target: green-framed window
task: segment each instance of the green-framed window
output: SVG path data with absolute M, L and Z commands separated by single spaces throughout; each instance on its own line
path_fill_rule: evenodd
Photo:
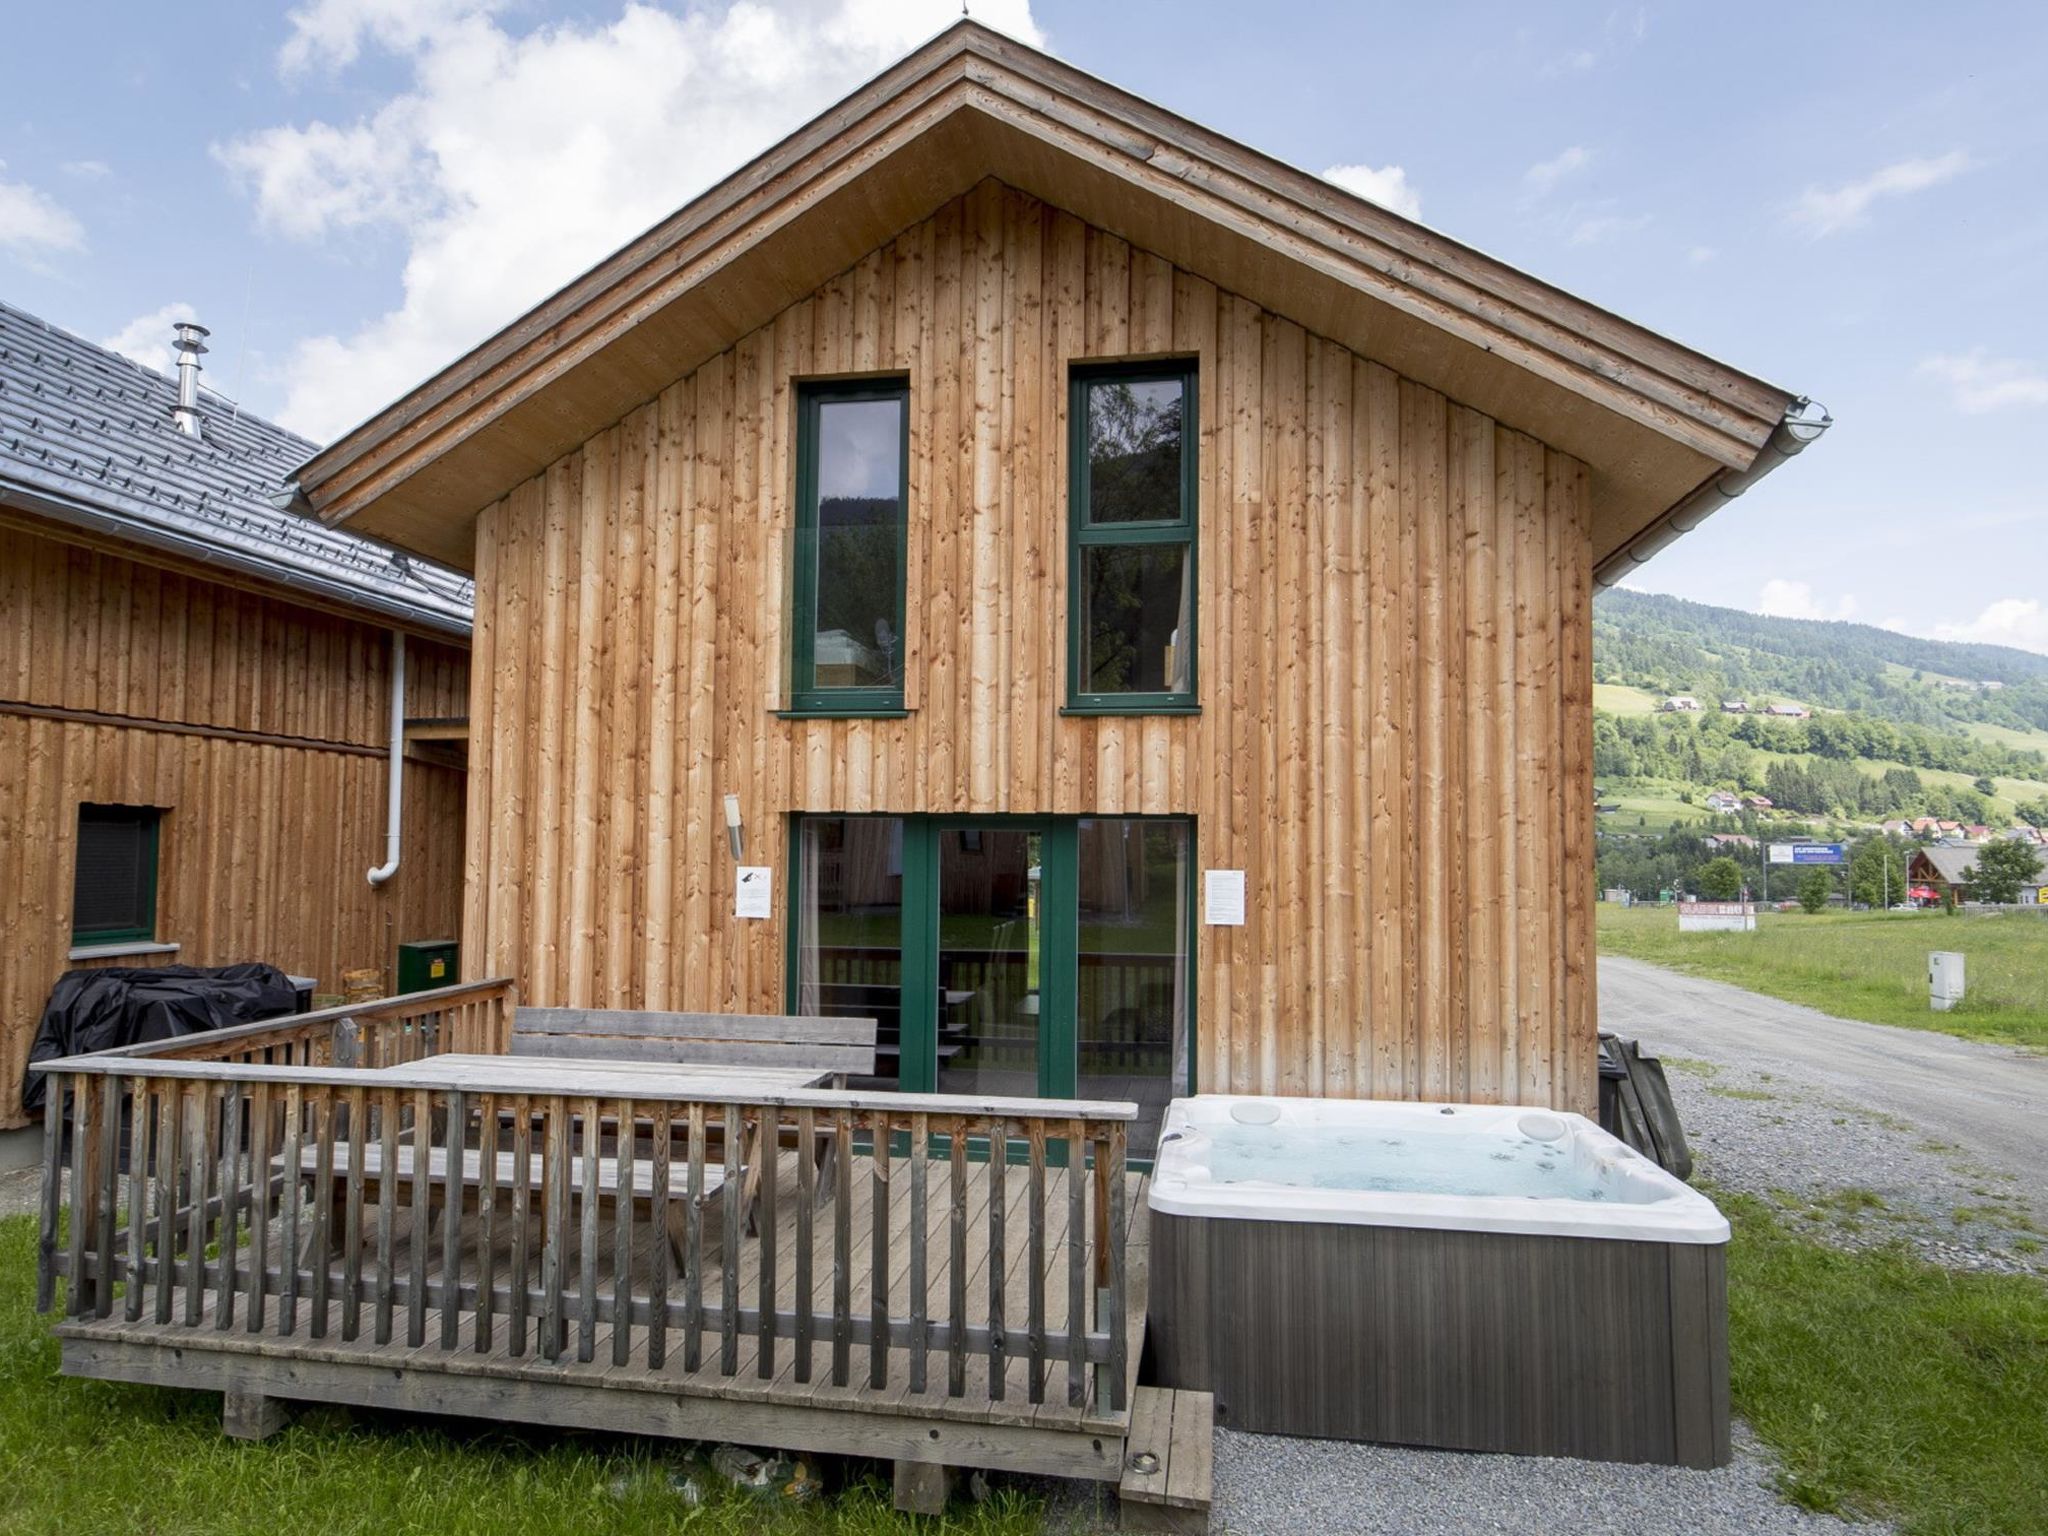
M 1068 711 L 1084 713 L 1170 713 L 1196 710 L 1197 378 L 1193 361 L 1075 368 L 1071 383 Z
M 75 866 L 72 944 L 80 947 L 149 942 L 155 939 L 158 852 L 161 812 L 154 808 L 82 803 L 79 808 Z
M 907 380 L 892 378 L 808 384 L 799 389 L 791 713 L 867 715 L 900 712 L 903 707 L 905 573 L 906 569 L 909 405 Z

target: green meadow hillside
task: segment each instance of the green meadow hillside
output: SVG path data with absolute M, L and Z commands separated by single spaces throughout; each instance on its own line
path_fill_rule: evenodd
M 2019 823 L 2048 827 L 2048 657 L 2011 648 L 1920 639 L 1865 625 L 1779 618 L 1616 589 L 1597 598 L 1594 617 L 1595 765 L 1603 884 L 1662 885 L 1696 867 L 1709 832 L 1860 837 L 1891 821 L 1931 817 L 1998 830 Z M 1707 798 L 1718 789 L 1770 801 L 1770 809 L 1717 816 Z M 1699 710 L 1666 711 L 1665 699 L 1696 699 Z

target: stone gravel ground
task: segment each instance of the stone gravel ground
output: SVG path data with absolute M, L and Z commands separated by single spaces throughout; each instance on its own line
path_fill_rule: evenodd
M 1728 1056 L 1717 1059 L 1696 1041 L 1659 1053 L 1698 1166 L 1696 1176 L 1716 1186 L 1772 1199 L 1821 1240 L 1847 1248 L 1865 1248 L 1902 1239 L 1929 1261 L 1956 1269 L 2048 1274 L 2048 1237 L 2036 1228 L 2015 1177 L 1977 1164 L 1963 1149 L 1906 1122 L 1859 1106 L 1832 1089 L 1799 1079 L 1777 1062 L 1774 1069 Z M 1657 1050 L 1659 1043 L 1645 1038 L 1645 1051 Z

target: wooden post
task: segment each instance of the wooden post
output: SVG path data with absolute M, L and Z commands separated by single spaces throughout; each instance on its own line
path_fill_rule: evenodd
M 249 1441 L 264 1440 L 278 1433 L 286 1423 L 286 1405 L 282 1400 L 256 1393 L 226 1392 L 223 1397 L 222 1424 L 223 1433 L 231 1438 Z
M 893 1463 L 893 1503 L 897 1510 L 906 1513 L 935 1516 L 942 1515 L 953 1490 L 957 1475 L 954 1469 L 933 1463 L 898 1460 Z

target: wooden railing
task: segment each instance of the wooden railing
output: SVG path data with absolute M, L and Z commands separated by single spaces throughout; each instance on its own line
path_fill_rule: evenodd
M 266 1065 L 386 1067 L 440 1053 L 505 1054 L 508 1050 L 517 993 L 510 979 L 494 978 L 181 1036 L 117 1049 L 124 1057 Z
M 52 1109 L 71 1106 L 69 1149 L 53 1112 L 46 1142 L 38 1303 L 48 1311 L 63 1278 L 72 1315 L 348 1341 L 593 1360 L 604 1324 L 614 1365 L 673 1370 L 811 1381 L 821 1350 L 833 1384 L 847 1385 L 864 1354 L 866 1386 L 886 1389 L 899 1369 L 910 1391 L 1001 1399 L 1016 1387 L 1038 1404 L 1062 1367 L 1068 1403 L 1119 1414 L 1126 1409 L 1126 1142 L 1132 1105 L 799 1091 L 708 1098 L 590 1091 L 566 1071 L 562 1092 L 539 1093 L 482 1069 L 463 1088 L 399 1064 L 377 1072 L 155 1053 L 107 1053 L 50 1063 Z M 1013 1160 L 971 1161 L 973 1151 L 1008 1145 Z M 755 1194 L 745 1171 L 757 1159 L 766 1171 Z

